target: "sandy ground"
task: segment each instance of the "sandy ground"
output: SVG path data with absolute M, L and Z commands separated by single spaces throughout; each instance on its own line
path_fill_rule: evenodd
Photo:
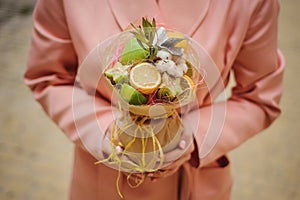
M 0 23 L 0 135 L 0 199 L 7 200 L 13 199 L 18 200 L 37 200 L 67 199 L 72 166 L 72 145 L 56 126 L 45 116 L 41 108 L 34 100 L 31 93 L 23 83 L 22 79 L 29 47 L 31 26 L 30 6 L 19 6 L 11 7 L 0 0 L 0 14 L 1 18 Z M 233 190 L 233 200 L 254 200 L 296 200 L 300 199 L 300 155 L 299 151 L 300 131 L 300 125 L 297 121 L 300 111 L 299 100 L 300 102 L 299 81 L 300 69 L 298 65 L 300 54 L 300 18 L 298 14 L 300 7 L 300 0 L 282 1 L 279 28 L 279 45 L 286 58 L 287 65 L 284 84 L 285 90 L 281 105 L 283 110 L 281 117 L 267 130 L 249 141 L 231 153 L 231 159 L 235 184 Z M 34 0 L 22 1 L 31 5 Z M 2 16 L 6 16 L 5 21 Z

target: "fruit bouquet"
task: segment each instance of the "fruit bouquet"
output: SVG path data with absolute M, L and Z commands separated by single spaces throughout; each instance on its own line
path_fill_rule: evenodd
M 105 132 L 104 140 L 108 140 L 112 150 L 110 153 L 103 153 L 105 158 L 96 163 L 103 163 L 115 168 L 120 172 L 127 172 L 129 181 L 131 175 L 135 173 L 145 174 L 159 170 L 164 166 L 164 155 L 177 147 L 183 131 L 185 127 L 181 117 L 189 105 L 195 98 L 195 87 L 203 81 L 203 72 L 200 67 L 199 59 L 196 52 L 192 47 L 190 38 L 180 33 L 168 30 L 163 27 L 157 27 L 154 18 L 151 22 L 143 17 L 141 26 L 136 26 L 132 24 L 132 30 L 121 33 L 110 41 L 106 42 L 108 45 L 104 48 L 100 48 L 98 54 L 104 55 L 100 64 L 104 66 L 102 75 L 108 84 L 112 92 L 112 105 L 115 111 L 114 121 Z M 142 183 L 144 179 L 133 184 L 128 181 L 129 186 L 135 187 Z

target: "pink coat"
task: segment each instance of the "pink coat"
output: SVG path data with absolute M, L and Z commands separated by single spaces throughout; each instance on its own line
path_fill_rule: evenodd
M 154 200 L 177 199 L 179 183 L 181 200 L 224 200 L 229 199 L 232 181 L 229 171 L 229 166 L 224 155 L 270 125 L 280 113 L 279 102 L 282 91 L 282 80 L 284 64 L 283 58 L 277 48 L 277 21 L 279 6 L 277 0 L 249 0 L 239 1 L 225 0 L 219 1 L 209 0 L 191 0 L 187 1 L 177 0 L 90 0 L 85 2 L 77 0 L 41 0 L 37 2 L 33 18 L 32 46 L 29 55 L 27 70 L 25 74 L 25 82 L 32 90 L 36 99 L 42 106 L 47 113 L 75 145 L 75 155 L 70 198 L 76 200 L 90 200 L 97 199 L 112 200 L 119 199 L 115 185 L 117 175 L 116 171 L 104 165 L 94 165 L 98 152 L 98 146 L 93 142 L 97 136 L 102 135 L 103 131 L 98 132 L 95 128 L 95 116 L 99 121 L 102 130 L 106 130 L 107 126 L 113 120 L 107 89 L 100 90 L 100 98 L 95 99 L 74 83 L 79 66 L 91 50 L 99 43 L 112 35 L 125 29 L 129 23 L 145 16 L 157 18 L 158 22 L 190 36 L 203 45 L 218 67 L 221 77 L 211 85 L 210 94 L 199 96 L 201 118 L 195 138 L 198 149 L 203 148 L 202 143 L 204 139 L 203 135 L 211 130 L 210 124 L 212 108 L 216 110 L 226 108 L 225 122 L 222 126 L 220 136 L 214 148 L 205 156 L 197 155 L 200 160 L 200 166 L 192 166 L 191 162 L 185 163 L 179 171 L 172 176 L 153 183 L 147 179 L 139 188 L 132 189 L 126 184 L 125 176 L 121 177 L 120 185 L 125 199 L 133 200 L 137 199 Z M 237 86 L 232 90 L 232 95 L 226 102 L 212 103 L 215 97 L 223 91 L 217 85 L 221 83 L 228 84 L 229 74 L 233 69 Z M 81 97 L 72 103 L 72 96 L 74 91 Z M 91 141 L 91 146 L 87 147 L 82 143 L 82 139 Z M 73 116 L 74 108 L 81 111 L 78 116 Z M 96 105 L 94 110 L 87 109 L 92 105 Z M 218 165 L 216 160 L 221 157 L 220 161 Z M 77 135 L 80 129 L 81 138 Z

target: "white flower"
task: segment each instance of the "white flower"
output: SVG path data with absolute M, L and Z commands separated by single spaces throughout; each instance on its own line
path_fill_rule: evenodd
M 157 69 L 161 72 L 160 73 L 166 72 L 170 75 L 174 77 L 182 77 L 184 72 L 188 71 L 186 70 L 188 69 L 186 64 L 184 63 L 177 65 L 176 64 L 174 61 L 170 60 L 159 60 L 156 64 Z
M 184 64 L 186 63 L 185 57 L 184 59 L 185 54 L 181 57 L 179 57 L 176 61 L 176 62 L 177 65 Z
M 167 51 L 163 50 L 160 50 L 158 51 L 156 56 L 162 59 L 163 60 L 172 60 L 172 54 Z
M 183 76 L 183 72 L 181 68 L 179 68 L 176 64 L 174 68 L 172 68 L 168 69 L 167 73 L 175 77 L 182 77 Z
M 168 71 L 172 71 L 172 68 L 173 70 L 176 66 L 175 62 L 171 60 L 159 60 L 156 64 L 156 65 L 158 69 L 161 73 L 166 72 L 168 72 L 170 74 Z
M 182 63 L 177 65 L 178 70 L 179 70 L 183 72 L 187 72 L 188 68 L 186 64 L 187 63 Z

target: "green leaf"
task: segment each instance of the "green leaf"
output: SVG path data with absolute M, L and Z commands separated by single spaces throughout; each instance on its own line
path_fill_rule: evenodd
M 156 22 L 155 18 L 153 18 L 152 23 L 152 27 L 156 27 Z
M 148 50 L 143 44 L 142 41 L 141 41 L 137 39 L 137 41 L 141 48 L 142 47 L 145 51 L 149 51 Z
M 156 22 L 154 18 L 153 17 L 152 22 L 148 21 L 148 19 L 143 17 L 142 20 L 142 26 L 140 25 L 137 27 L 132 24 L 130 25 L 136 30 L 132 31 L 132 32 L 137 40 L 139 45 L 141 46 L 141 48 L 149 52 L 150 55 L 149 56 L 150 59 L 154 59 L 158 49 L 158 47 L 155 43 L 153 46 L 153 42 L 156 34 Z M 147 47 L 145 46 L 146 44 L 147 46 Z

